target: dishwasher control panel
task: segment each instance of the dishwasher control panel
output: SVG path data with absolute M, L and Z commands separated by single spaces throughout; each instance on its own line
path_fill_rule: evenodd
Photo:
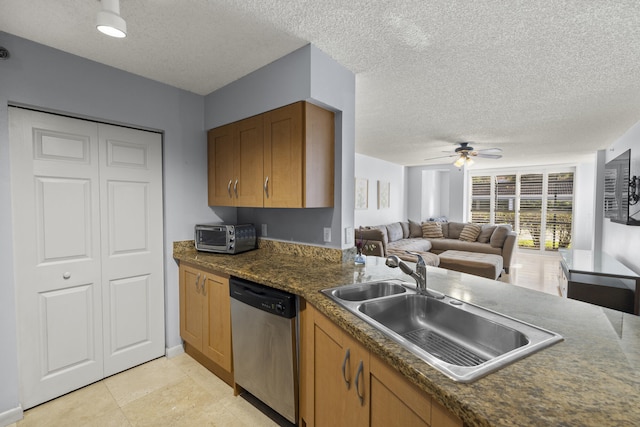
M 233 277 L 230 280 L 230 296 L 234 299 L 269 313 L 288 318 L 292 318 L 296 316 L 296 299 L 295 295 L 288 292 L 272 288 L 239 278 Z

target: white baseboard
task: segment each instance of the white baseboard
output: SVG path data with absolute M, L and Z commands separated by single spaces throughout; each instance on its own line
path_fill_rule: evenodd
M 169 359 L 177 356 L 183 353 L 184 353 L 184 348 L 182 344 L 169 348 L 168 346 L 165 350 L 165 356 Z
M 23 419 L 23 410 L 21 406 L 17 407 L 4 412 L 0 413 L 0 426 L 5 427 L 17 422 Z

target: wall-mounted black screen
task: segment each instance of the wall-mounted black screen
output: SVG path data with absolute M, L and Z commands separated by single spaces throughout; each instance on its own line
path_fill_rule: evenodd
M 629 188 L 631 151 L 627 150 L 616 158 L 606 163 L 605 168 L 604 203 L 605 216 L 614 222 L 626 224 L 630 224 L 629 217 Z

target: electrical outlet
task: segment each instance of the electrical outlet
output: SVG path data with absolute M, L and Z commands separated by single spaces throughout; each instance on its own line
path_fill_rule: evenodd
M 331 242 L 331 228 L 329 227 L 325 227 L 324 230 L 324 242 L 329 243 L 327 242 Z
M 261 224 L 261 237 L 266 237 L 267 235 L 267 224 Z
M 353 244 L 354 242 L 354 231 L 353 227 L 346 227 L 345 230 L 345 236 L 344 240 L 345 244 Z

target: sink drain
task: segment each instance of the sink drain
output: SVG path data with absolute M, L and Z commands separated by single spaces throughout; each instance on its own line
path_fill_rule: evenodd
M 441 335 L 429 329 L 418 329 L 402 335 L 403 337 L 435 357 L 447 363 L 460 366 L 476 366 L 488 361 L 481 357 Z

